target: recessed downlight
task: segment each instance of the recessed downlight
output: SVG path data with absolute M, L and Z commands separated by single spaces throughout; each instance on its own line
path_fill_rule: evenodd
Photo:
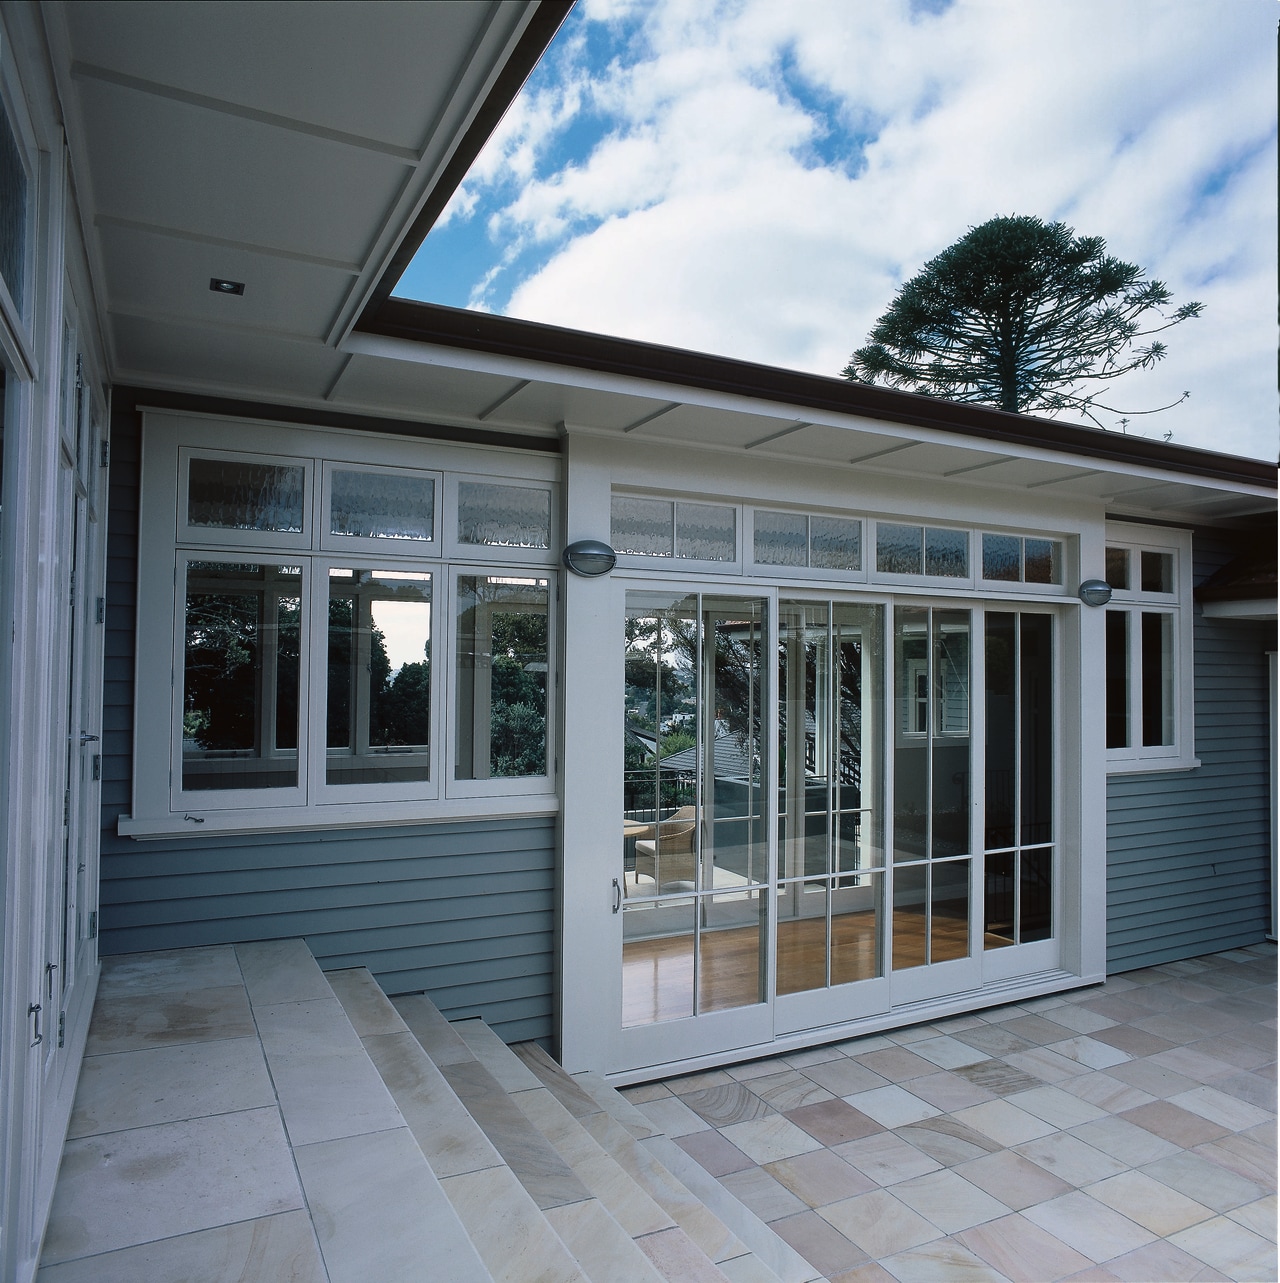
M 221 278 L 210 278 L 210 290 L 217 293 L 231 295 L 244 295 L 245 283 Z

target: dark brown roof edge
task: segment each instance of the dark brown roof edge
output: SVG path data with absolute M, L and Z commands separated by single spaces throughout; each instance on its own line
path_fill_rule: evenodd
M 397 247 L 367 304 L 361 322 L 384 303 L 455 191 L 459 187 L 481 150 L 520 91 L 573 6 L 575 0 L 542 0 L 528 25 L 422 208 Z
M 1227 481 L 1276 486 L 1276 468 L 1267 462 L 1021 415 L 973 404 L 951 402 L 916 394 L 681 349 L 427 303 L 390 297 L 376 309 L 367 309 L 356 328 L 364 332 L 659 381 L 844 414 L 849 413 L 1012 444 L 1064 450 L 1077 455 L 1129 464 L 1147 464 L 1164 470 Z

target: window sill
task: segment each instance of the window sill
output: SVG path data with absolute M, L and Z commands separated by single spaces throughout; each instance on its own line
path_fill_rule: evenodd
M 558 814 L 560 801 L 556 795 L 537 795 L 458 799 L 423 803 L 343 805 L 233 811 L 196 811 L 153 817 L 119 816 L 116 832 L 139 840 L 180 837 L 204 837 L 222 834 L 266 834 L 405 825 L 417 825 L 451 821 L 538 817 Z
M 1171 757 L 1169 758 L 1131 758 L 1108 760 L 1106 769 L 1108 776 L 1115 775 L 1180 772 L 1185 772 L 1200 768 L 1202 764 L 1198 757 Z

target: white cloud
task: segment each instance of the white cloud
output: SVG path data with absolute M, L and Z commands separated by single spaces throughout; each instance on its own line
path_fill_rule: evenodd
M 1115 396 L 1140 408 L 1192 389 L 1190 402 L 1132 428 L 1198 445 L 1273 458 L 1276 446 L 1275 341 L 1276 256 L 1275 5 L 1269 0 L 960 0 L 941 15 L 912 16 L 907 0 L 735 0 L 659 0 L 654 4 L 591 0 L 582 16 L 621 15 L 644 23 L 636 53 L 604 70 L 578 65 L 565 82 L 517 104 L 457 203 L 458 214 L 499 179 L 515 187 L 493 225 L 515 247 L 541 241 L 555 252 L 510 294 L 509 314 L 829 374 L 837 373 L 905 278 L 975 224 L 1008 212 L 1062 219 L 1168 283 L 1177 302 L 1203 299 L 1205 315 L 1171 332 L 1164 365 L 1118 384 Z M 859 166 L 814 166 L 830 121 L 787 92 L 783 57 L 835 113 L 837 130 L 869 133 Z M 541 176 L 559 130 L 588 105 L 614 123 L 584 162 Z M 1206 181 L 1238 165 L 1216 195 L 1203 196 Z

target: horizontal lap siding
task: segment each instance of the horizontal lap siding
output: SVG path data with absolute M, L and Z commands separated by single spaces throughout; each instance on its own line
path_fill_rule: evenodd
M 481 1016 L 507 1041 L 552 1038 L 554 1001 L 556 830 L 554 819 L 497 819 L 304 833 L 136 841 L 116 834 L 117 818 L 131 810 L 137 535 L 140 435 L 137 417 L 126 403 L 113 414 L 104 697 L 100 952 L 112 954 L 252 940 L 302 937 L 325 968 L 367 966 L 390 993 L 427 992 L 449 1018 Z
M 1115 972 L 1255 942 L 1266 937 L 1270 922 L 1269 736 L 1267 650 L 1275 646 L 1274 626 L 1256 622 L 1208 619 L 1198 613 L 1195 622 L 1195 740 L 1201 766 L 1193 771 L 1111 776 L 1108 785 L 1108 972 Z M 1200 583 L 1235 554 L 1219 537 L 1197 533 L 1195 540 L 1195 582 Z

